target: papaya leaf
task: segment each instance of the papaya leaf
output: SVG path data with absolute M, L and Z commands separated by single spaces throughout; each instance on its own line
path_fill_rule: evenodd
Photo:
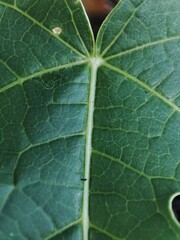
M 180 240 L 180 226 L 172 208 L 172 200 L 180 194 L 180 42 L 180 0 L 163 1 L 137 0 L 121 0 L 105 20 L 95 42 L 89 22 L 81 1 L 61 0 L 0 0 L 0 240 L 42 240 L 145 240 Z

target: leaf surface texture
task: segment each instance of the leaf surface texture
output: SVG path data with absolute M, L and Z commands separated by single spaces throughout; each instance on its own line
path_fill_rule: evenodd
M 0 1 L 0 240 L 48 239 L 55 240 L 81 240 L 145 240 L 178 240 L 180 236 L 180 229 L 171 209 L 171 197 L 180 191 L 180 71 L 180 0 L 164 1 L 136 0 L 122 0 L 105 20 L 99 32 L 96 43 L 94 42 L 90 26 L 80 1 L 62 0 L 23 0 Z M 54 33 L 53 29 L 58 27 L 62 31 L 58 34 Z M 82 182 L 82 178 L 88 179 Z

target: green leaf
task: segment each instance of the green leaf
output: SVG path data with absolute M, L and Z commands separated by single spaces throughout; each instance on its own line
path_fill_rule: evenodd
M 180 77 L 180 1 L 122 0 L 104 22 L 99 32 L 96 43 L 94 42 L 91 29 L 80 0 L 26 0 L 0 0 L 0 240 L 24 240 L 29 239 L 60 240 L 111 240 L 176 240 L 180 239 L 180 226 L 175 217 L 171 206 L 173 198 L 180 193 Z

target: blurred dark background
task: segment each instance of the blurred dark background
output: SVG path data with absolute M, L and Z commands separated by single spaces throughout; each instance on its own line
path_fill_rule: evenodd
M 105 18 L 117 3 L 120 0 L 82 0 L 89 17 L 92 27 L 95 37 L 97 36 L 97 33 L 102 23 Z

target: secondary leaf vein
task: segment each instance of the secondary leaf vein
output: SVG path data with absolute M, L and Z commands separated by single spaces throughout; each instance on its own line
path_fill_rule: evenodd
M 175 41 L 180 39 L 180 36 L 175 36 L 168 38 L 159 40 L 152 42 L 141 45 L 134 48 L 129 49 L 119 53 L 109 56 L 105 58 L 106 61 L 122 56 L 127 54 L 131 54 L 133 52 L 143 49 L 153 46 L 160 44 L 167 43 L 165 42 Z
M 21 14 L 32 21 L 34 23 L 43 29 L 47 32 L 52 36 L 55 38 L 65 46 L 81 57 L 84 58 L 85 56 L 80 52 L 76 49 L 61 38 L 60 37 L 55 35 L 52 31 L 47 28 L 35 19 L 29 15 L 25 12 L 24 12 L 20 9 L 18 8 L 14 5 L 13 5 L 0 1 L 1 6 L 2 5 L 10 8 L 13 9 Z
M 40 71 L 27 76 L 22 78 L 19 78 L 15 81 L 5 86 L 0 89 L 0 93 L 5 91 L 17 85 L 21 85 L 26 81 L 32 79 L 36 77 L 41 77 L 43 74 L 55 72 L 61 69 L 65 69 L 66 68 L 80 65 L 88 62 L 88 60 L 83 60 L 81 61 L 68 63 L 63 65 L 59 65 L 59 66 L 48 68 L 49 69 L 44 69 Z
M 143 176 L 147 178 L 149 181 L 150 179 L 150 177 L 144 173 L 133 167 L 127 164 L 121 160 L 114 157 L 105 153 L 99 151 L 95 149 L 93 149 L 92 152 L 98 155 L 104 156 L 106 158 L 110 159 L 110 160 L 118 163 L 122 165 L 126 168 L 134 172 L 135 172 L 141 176 Z
M 112 70 L 126 77 L 126 78 L 131 80 L 142 87 L 150 92 L 155 96 L 171 107 L 174 111 L 179 112 L 180 112 L 180 108 L 177 106 L 172 102 L 165 97 L 163 96 L 154 89 L 149 86 L 137 78 L 126 72 L 106 62 L 105 61 L 103 65 Z

